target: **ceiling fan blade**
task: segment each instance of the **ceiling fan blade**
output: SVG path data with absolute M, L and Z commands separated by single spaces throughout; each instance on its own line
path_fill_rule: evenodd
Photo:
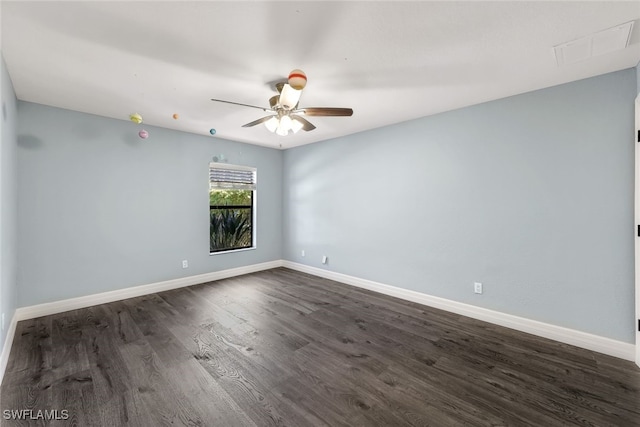
M 345 108 L 323 107 L 308 107 L 296 110 L 295 112 L 304 114 L 308 116 L 352 116 L 353 112 L 352 108 Z
M 211 99 L 212 101 L 226 103 L 241 106 L 249 107 L 259 109 L 265 111 L 272 111 L 272 109 L 268 108 L 251 105 L 240 103 L 229 101 L 222 100 L 218 99 Z
M 246 124 L 241 127 L 251 127 L 265 122 L 275 116 L 266 116 Z
M 296 120 L 303 124 L 302 130 L 306 131 L 310 131 L 315 129 L 317 127 L 307 120 L 299 116 L 293 115 L 291 115 L 292 120 Z

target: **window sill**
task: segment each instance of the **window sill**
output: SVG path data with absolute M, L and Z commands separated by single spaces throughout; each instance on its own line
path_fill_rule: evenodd
M 248 251 L 255 250 L 256 248 L 254 245 L 253 247 L 237 249 L 215 252 L 210 252 L 209 256 L 214 256 L 232 253 Z

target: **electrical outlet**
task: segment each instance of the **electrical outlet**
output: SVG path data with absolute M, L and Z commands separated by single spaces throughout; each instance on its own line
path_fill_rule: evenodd
M 301 250 L 301 257 L 305 257 L 305 250 L 303 250 L 305 249 Z
M 482 294 L 483 292 L 483 287 L 482 283 L 476 282 L 474 284 L 474 292 L 477 294 Z
M 184 269 L 188 268 L 188 260 L 183 260 L 182 263 L 182 268 Z
M 328 261 L 328 257 L 325 255 L 323 255 L 322 260 L 322 264 L 327 264 Z

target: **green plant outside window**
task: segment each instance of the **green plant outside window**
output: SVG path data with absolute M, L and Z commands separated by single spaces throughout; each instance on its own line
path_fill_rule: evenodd
M 253 229 L 253 190 L 232 190 L 212 189 L 210 192 L 210 251 L 211 253 L 252 247 Z

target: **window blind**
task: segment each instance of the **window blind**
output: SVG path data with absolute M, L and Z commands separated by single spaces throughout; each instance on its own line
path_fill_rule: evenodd
M 244 166 L 216 163 L 210 163 L 209 170 L 210 189 L 227 189 L 250 190 L 256 190 L 256 168 Z

